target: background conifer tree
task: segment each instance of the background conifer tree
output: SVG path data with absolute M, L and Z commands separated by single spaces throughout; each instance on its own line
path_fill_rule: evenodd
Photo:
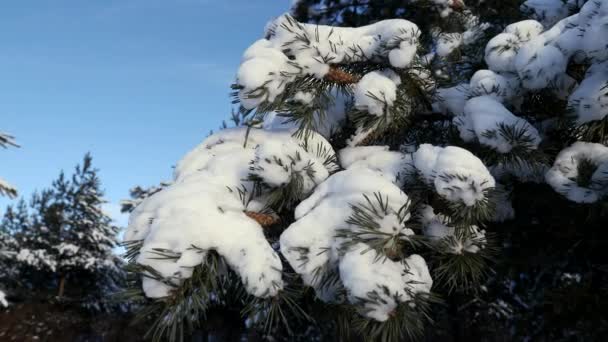
M 61 300 L 72 301 L 94 310 L 103 310 L 111 308 L 116 305 L 109 300 L 108 294 L 117 291 L 118 283 L 123 280 L 120 269 L 121 259 L 115 255 L 113 250 L 117 245 L 118 228 L 113 224 L 112 219 L 101 209 L 104 202 L 100 181 L 97 175 L 98 170 L 93 167 L 91 155 L 86 154 L 81 165 L 77 165 L 72 176 L 68 178 L 62 171 L 50 188 L 33 194 L 29 208 L 22 199 L 15 208 L 8 206 L 2 222 L 2 227 L 11 243 L 8 247 L 14 267 L 23 290 L 33 292 L 41 298 L 57 297 Z

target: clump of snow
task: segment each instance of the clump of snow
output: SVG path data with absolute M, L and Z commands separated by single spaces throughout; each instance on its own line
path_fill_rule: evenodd
M 503 103 L 510 100 L 517 95 L 517 92 L 520 86 L 519 81 L 514 77 L 504 76 L 496 73 L 490 70 L 478 70 L 471 78 L 469 86 L 471 98 L 472 97 L 485 95 L 490 96 Z
M 373 115 L 380 116 L 385 115 L 387 110 L 397 98 L 397 87 L 401 82 L 400 77 L 393 71 L 388 69 L 382 72 L 374 71 L 365 74 L 356 85 L 354 89 L 354 94 L 355 108 L 366 111 Z
M 310 136 L 307 144 L 292 136 L 293 131 L 284 130 L 272 132 L 256 129 L 238 128 L 224 130 L 209 137 L 180 161 L 175 170 L 174 183 L 146 199 L 132 212 L 125 240 L 144 240 L 137 260 L 139 264 L 151 266 L 176 287 L 191 275 L 195 266 L 201 264 L 209 250 L 216 250 L 241 278 L 248 292 L 260 298 L 275 295 L 282 287 L 282 265 L 279 257 L 267 241 L 260 225 L 246 215 L 245 211 L 258 211 L 266 205 L 264 196 L 247 201 L 240 197 L 237 188 L 252 193 L 252 183 L 246 181 L 252 170 L 268 184 L 277 186 L 283 184 L 289 175 L 300 172 L 306 165 L 315 171 L 303 174 L 304 191 L 310 191 L 315 184 L 323 181 L 336 166 L 333 162 L 326 162 L 333 153 L 331 146 L 325 139 L 315 133 Z M 148 277 L 143 277 L 143 288 L 148 297 L 156 298 L 167 296 L 173 287 L 164 282 Z M 174 255 L 176 258 L 158 258 L 158 251 Z M 284 167 L 277 167 L 279 159 Z
M 566 4 L 563 0 L 526 0 L 521 6 L 521 11 L 526 13 L 534 19 L 539 21 L 546 26 L 552 26 L 560 20 L 568 16 L 570 7 L 577 4 L 577 2 L 583 2 L 580 0 L 568 0 Z
M 363 201 L 365 195 L 372 197 L 375 192 L 381 192 L 395 213 L 402 205 L 407 202 L 408 198 L 394 183 L 377 172 L 367 168 L 355 167 L 334 174 L 316 188 L 313 193 L 296 207 L 295 214 L 296 221 L 289 226 L 283 233 L 281 237 L 281 250 L 283 254 L 298 273 L 302 275 L 305 282 L 310 285 L 315 285 L 315 270 L 336 261 L 335 256 L 339 247 L 338 242 L 335 237 L 337 229 L 345 228 L 345 223 L 351 214 L 351 205 Z M 306 263 L 301 263 L 299 248 L 306 248 L 309 259 Z
M 593 66 L 587 71 L 585 79 L 581 83 L 570 96 L 568 100 L 569 107 L 572 108 L 577 117 L 577 123 L 582 124 L 596 120 L 600 120 L 608 115 L 608 62 L 604 62 Z
M 523 136 L 530 141 L 525 143 L 528 148 L 536 149 L 541 140 L 540 136 L 537 130 L 525 120 L 514 115 L 501 104 L 492 97 L 488 96 L 481 96 L 470 99 L 466 104 L 464 111 L 464 116 L 454 118 L 454 122 L 457 126 L 459 130 L 461 138 L 466 141 L 472 141 L 476 139 L 482 144 L 489 146 L 501 153 L 508 153 L 517 145 L 517 141 L 512 141 L 500 133 L 500 125 L 513 128 L 524 132 Z
M 557 78 L 566 71 L 567 63 L 567 58 L 558 48 L 552 45 L 545 45 L 545 39 L 540 37 L 528 42 L 521 47 L 514 61 L 516 69 L 524 87 L 531 90 L 545 88 L 550 84 L 556 82 Z
M 552 19 L 548 19 L 547 26 L 551 25 L 557 16 L 561 18 L 563 9 L 556 10 L 556 6 L 570 6 L 577 7 L 582 5 L 580 12 L 560 20 L 549 29 L 544 31 L 543 25 L 536 20 L 526 20 L 509 25 L 503 32 L 490 40 L 485 48 L 485 60 L 491 70 L 498 72 L 517 72 L 524 88 L 534 90 L 548 87 L 564 81 L 563 77 L 570 58 L 580 62 L 586 59 L 594 63 L 599 63 L 608 60 L 608 26 L 608 3 L 604 1 L 589 1 L 585 2 L 572 0 L 567 4 L 557 4 L 557 0 L 550 4 L 550 0 L 526 1 L 523 8 L 529 8 L 538 13 L 551 13 Z
M 552 167 L 545 175 L 547 183 L 570 200 L 579 203 L 590 203 L 595 202 L 608 194 L 608 147 L 597 143 L 577 142 L 559 153 Z M 584 161 L 591 162 L 596 168 L 588 181 L 588 184 L 580 184 L 576 181 L 579 176 L 579 166 Z
M 307 92 L 299 91 L 294 95 L 294 99 L 302 104 L 307 105 L 311 103 L 313 101 L 314 97 L 314 93 L 310 92 Z
M 290 62 L 288 56 L 276 49 L 271 41 L 265 39 L 261 39 L 256 42 L 246 50 L 242 59 L 241 65 L 237 73 L 237 83 L 244 88 L 239 91 L 239 98 L 243 107 L 250 109 L 256 107 L 261 103 L 266 101 L 271 102 L 284 91 L 285 86 L 287 82 L 293 80 L 300 71 L 297 67 Z
M 535 20 L 524 20 L 509 25 L 505 28 L 503 32 L 515 35 L 520 42 L 525 42 L 529 41 L 533 38 L 538 36 L 545 30 L 542 24 Z
M 386 213 L 379 222 L 378 230 L 393 235 L 402 234 L 404 238 L 415 233 L 397 217 L 397 213 L 409 200 L 407 195 L 397 186 L 399 169 L 407 162 L 407 158 L 400 153 L 388 151 L 385 147 L 366 147 L 348 148 L 340 151 L 340 160 L 347 169 L 334 174 L 316 188 L 312 195 L 298 205 L 295 211 L 296 220 L 282 233 L 280 241 L 282 253 L 297 273 L 301 275 L 305 283 L 315 288 L 318 297 L 326 302 L 339 300 L 318 282 L 326 270 L 339 269 L 341 283 L 347 291 L 349 301 L 354 304 L 359 304 L 360 300 L 375 291 L 382 300 L 372 303 L 366 303 L 362 315 L 380 321 L 385 321 L 398 303 L 410 300 L 413 293 L 428 292 L 432 284 L 428 269 L 423 258 L 413 254 L 400 263 L 377 257 L 376 252 L 360 242 L 344 248 L 342 238 L 337 237 L 337 230 L 357 231 L 358 227 L 347 222 L 352 213 L 352 204 L 365 203 L 365 196 L 372 198 L 379 192 L 387 206 Z M 380 290 L 383 286 L 390 289 L 391 295 L 387 295 Z M 399 294 L 399 298 L 393 298 L 392 294 Z M 403 221 L 409 220 L 408 215 Z
M 367 245 L 359 244 L 344 254 L 339 266 L 341 280 L 348 291 L 349 300 L 354 303 L 374 293 L 380 300 L 365 303 L 362 312 L 365 316 L 381 322 L 389 319 L 390 313 L 394 311 L 399 303 L 404 303 L 410 301 L 413 295 L 419 293 L 428 293 L 432 285 L 432 280 L 425 260 L 419 255 L 411 255 L 403 261 L 398 262 L 390 260 L 377 261 L 376 251 L 366 251 Z
M 286 85 L 300 75 L 311 75 L 321 79 L 329 72 L 330 64 L 352 63 L 369 60 L 388 61 L 392 67 L 405 68 L 412 63 L 416 54 L 420 33 L 416 25 L 406 20 L 400 19 L 385 20 L 371 25 L 355 28 L 334 27 L 299 23 L 286 14 L 278 18 L 267 27 L 267 38 L 255 42 L 245 53 L 237 75 L 237 83 L 240 87 L 239 98 L 244 107 L 250 109 L 254 108 L 264 101 L 272 101 L 284 91 Z
M 341 165 L 347 169 L 358 169 L 356 168 L 369 169 L 375 171 L 385 178 L 390 180 L 394 183 L 400 185 L 404 183 L 412 172 L 411 167 L 412 160 L 411 155 L 393 151 L 389 151 L 388 146 L 365 146 L 361 147 L 348 147 L 339 151 L 339 160 Z
M 413 156 L 414 166 L 427 184 L 434 186 L 437 193 L 447 200 L 453 202 L 459 202 L 463 203 L 467 206 L 473 206 L 478 202 L 486 199 L 486 191 L 494 187 L 495 183 L 494 179 L 479 158 L 478 158 L 468 151 L 458 147 L 451 146 L 445 147 L 433 146 L 429 144 L 422 144 Z
M 508 72 L 515 70 L 514 62 L 521 44 L 521 42 L 516 35 L 509 33 L 501 33 L 490 40 L 486 46 L 485 53 L 485 60 L 491 70 L 499 72 L 504 71 Z

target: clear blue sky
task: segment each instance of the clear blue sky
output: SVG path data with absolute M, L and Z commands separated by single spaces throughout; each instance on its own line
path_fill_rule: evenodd
M 88 150 L 92 153 L 95 165 L 101 169 L 101 176 L 107 199 L 116 204 L 128 195 L 128 189 L 135 185 L 151 185 L 170 178 L 173 164 L 230 115 L 229 86 L 239 64 L 242 53 L 250 44 L 262 36 L 265 24 L 271 19 L 289 10 L 290 0 L 21 0 L 3 2 L 0 14 L 0 130 L 15 135 L 21 149 L 0 150 L 0 176 L 19 188 L 20 194 L 28 197 L 33 190 L 47 187 L 61 169 L 70 170 Z M 0 198 L 0 213 L 10 201 Z

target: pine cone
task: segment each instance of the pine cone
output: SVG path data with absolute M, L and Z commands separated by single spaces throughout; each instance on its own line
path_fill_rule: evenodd
M 347 72 L 335 66 L 330 66 L 330 70 L 324 77 L 327 81 L 339 84 L 352 84 L 357 83 L 360 79 L 359 75 L 354 75 Z
M 257 222 L 263 227 L 267 227 L 271 226 L 279 221 L 279 219 L 276 215 L 270 214 L 260 213 L 249 211 L 245 211 L 245 214 Z
M 451 7 L 454 11 L 462 11 L 465 7 L 465 5 L 463 1 L 461 0 L 453 0 Z

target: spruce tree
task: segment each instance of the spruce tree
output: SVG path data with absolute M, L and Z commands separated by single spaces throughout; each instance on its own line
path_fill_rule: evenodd
M 329 338 L 396 341 L 423 337 L 427 325 L 437 322 L 436 336 L 492 338 L 483 328 L 501 325 L 500 338 L 566 339 L 573 331 L 594 339 L 606 331 L 606 317 L 592 315 L 605 301 L 605 275 L 598 255 L 605 246 L 606 205 L 608 194 L 608 73 L 607 34 L 608 2 L 604 1 L 497 1 L 312 1 L 297 2 L 293 16 L 283 15 L 266 26 L 265 35 L 246 50 L 232 90 L 240 114 L 237 126 L 211 135 L 177 164 L 173 182 L 135 205 L 126 237 L 131 271 L 139 277 L 146 315 L 156 316 L 149 335 L 156 339 L 181 339 L 196 326 L 207 324 L 208 313 L 220 306 L 243 311 L 243 320 L 276 339 Z M 545 314 L 548 294 L 560 311 L 554 317 Z M 539 272 L 544 263 L 526 262 L 530 255 L 543 258 L 548 270 Z M 594 309 L 567 306 L 575 297 Z M 539 220 L 550 227 L 537 228 Z

